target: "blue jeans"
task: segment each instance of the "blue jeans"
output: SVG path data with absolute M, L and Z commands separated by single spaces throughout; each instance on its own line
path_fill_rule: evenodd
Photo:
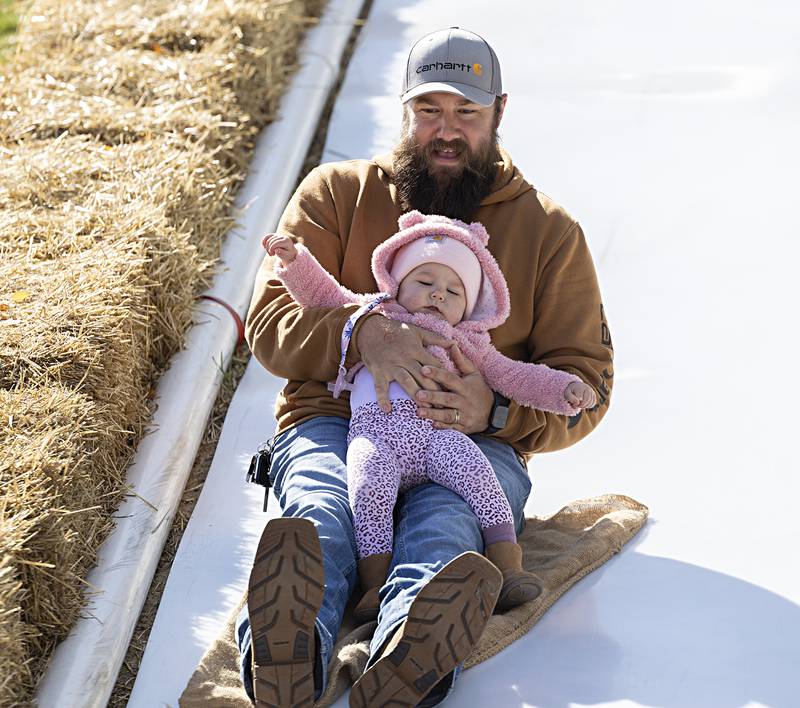
M 317 618 L 317 664 L 315 672 L 318 697 L 327 683 L 327 669 L 347 602 L 357 583 L 357 554 L 347 490 L 346 455 L 349 420 L 321 415 L 284 432 L 276 438 L 272 458 L 270 479 L 284 516 L 308 518 L 315 524 L 322 546 L 325 580 L 323 603 Z M 404 620 L 413 599 L 430 578 L 452 559 L 466 551 L 483 552 L 483 539 L 478 521 L 465 501 L 453 492 L 433 483 L 427 483 L 411 489 L 399 497 L 395 509 L 395 529 L 393 558 L 388 579 L 380 593 L 381 607 L 378 625 L 372 638 L 370 664 L 378 658 L 380 649 L 397 626 Z M 524 523 L 524 507 L 531 489 L 531 483 L 524 463 L 511 446 L 488 437 L 474 436 L 474 440 L 488 458 L 512 509 L 517 533 L 521 533 Z M 242 681 L 252 699 L 252 686 L 249 625 L 246 605 L 237 620 L 236 637 L 240 652 Z M 437 704 L 451 691 L 458 673 L 458 668 L 442 686 L 435 687 L 424 705 Z

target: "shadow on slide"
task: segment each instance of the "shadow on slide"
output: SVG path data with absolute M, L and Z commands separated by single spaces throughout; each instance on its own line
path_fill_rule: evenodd
M 497 690 L 495 705 L 512 706 L 535 705 L 539 708 L 564 708 L 574 704 L 589 705 L 628 700 L 639 704 L 672 708 L 732 708 L 754 703 L 777 708 L 798 706 L 796 670 L 800 662 L 800 606 L 772 592 L 730 576 L 679 561 L 629 552 L 624 553 L 576 586 L 585 589 L 602 581 L 602 594 L 613 596 L 618 603 L 603 612 L 609 615 L 599 622 L 595 599 L 599 593 L 567 593 L 528 635 L 483 665 L 493 673 L 499 670 L 506 675 L 490 679 Z M 604 631 L 604 626 L 614 626 L 613 638 Z

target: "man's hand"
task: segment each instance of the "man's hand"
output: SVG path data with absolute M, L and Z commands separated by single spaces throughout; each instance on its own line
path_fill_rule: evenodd
M 362 361 L 373 377 L 378 403 L 385 412 L 392 412 L 388 396 L 389 382 L 396 381 L 413 398 L 422 387 L 431 390 L 438 388 L 435 382 L 422 374 L 422 366 L 439 366 L 439 360 L 424 347 L 428 345 L 437 345 L 446 349 L 453 344 L 452 340 L 418 327 L 394 321 L 380 315 L 372 315 L 363 322 L 358 331 L 357 342 Z
M 440 367 L 438 362 L 433 366 L 423 367 L 422 373 L 444 389 L 439 391 L 426 390 L 417 393 L 418 415 L 433 421 L 434 428 L 441 429 L 449 428 L 468 434 L 484 431 L 488 425 L 488 421 L 494 399 L 494 395 L 475 366 L 460 350 L 454 343 L 450 349 L 451 356 L 461 375 L 450 372 Z

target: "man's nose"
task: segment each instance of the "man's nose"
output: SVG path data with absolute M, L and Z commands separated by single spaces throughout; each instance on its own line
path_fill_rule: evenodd
M 450 141 L 461 137 L 460 129 L 456 117 L 447 114 L 443 112 L 441 116 L 437 137 L 442 140 Z

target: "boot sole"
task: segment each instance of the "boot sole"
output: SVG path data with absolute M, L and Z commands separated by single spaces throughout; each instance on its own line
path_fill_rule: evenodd
M 321 547 L 314 524 L 306 519 L 280 518 L 269 521 L 260 539 L 249 581 L 248 594 L 248 609 L 252 638 L 255 705 L 259 708 L 298 708 L 312 706 L 315 698 L 314 679 L 315 621 L 322 603 L 324 588 L 324 573 Z
M 469 552 L 457 557 L 436 574 L 420 591 L 412 603 L 398 643 L 390 653 L 382 657 L 364 673 L 351 689 L 349 702 L 350 708 L 410 708 L 417 705 L 437 683 L 467 657 L 479 639 L 493 611 L 502 583 L 502 575 L 493 564 L 477 553 Z

